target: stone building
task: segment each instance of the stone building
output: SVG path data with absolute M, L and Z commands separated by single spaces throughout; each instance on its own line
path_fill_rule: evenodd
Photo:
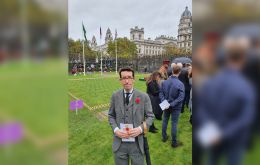
M 192 50 L 192 17 L 191 13 L 188 9 L 188 7 L 186 7 L 184 12 L 182 13 L 179 24 L 178 31 L 178 37 L 177 43 L 179 48 L 182 48 L 186 50 Z
M 173 37 L 171 37 L 163 35 L 160 36 L 155 38 L 155 40 L 150 39 L 152 38 L 145 39 L 144 36 L 144 28 L 138 28 L 138 26 L 134 26 L 136 27 L 130 29 L 130 40 L 134 42 L 136 44 L 137 48 L 138 57 L 151 56 L 155 56 L 162 55 L 165 51 L 165 46 L 168 45 L 172 45 L 177 46 L 177 40 Z

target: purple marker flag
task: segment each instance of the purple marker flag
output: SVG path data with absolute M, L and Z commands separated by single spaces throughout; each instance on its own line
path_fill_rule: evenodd
M 10 144 L 19 142 L 23 137 L 24 136 L 23 132 L 23 128 L 21 124 L 16 122 L 17 123 L 11 123 L 0 125 L 0 145 Z
M 78 100 L 74 101 L 71 101 L 70 104 L 70 110 L 81 109 L 84 107 L 83 102 L 83 100 Z

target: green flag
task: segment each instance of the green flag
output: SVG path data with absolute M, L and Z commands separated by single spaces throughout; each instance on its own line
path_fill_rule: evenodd
M 84 35 L 85 40 L 87 41 L 86 34 L 86 30 L 82 22 L 82 26 Z

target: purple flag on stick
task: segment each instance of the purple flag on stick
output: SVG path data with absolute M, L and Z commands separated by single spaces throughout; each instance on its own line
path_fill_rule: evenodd
M 19 123 L 13 123 L 9 124 L 11 123 L 8 124 L 0 125 L 0 145 L 10 144 L 12 143 L 16 143 L 20 141 L 23 137 L 23 128 L 21 124 Z
M 70 104 L 70 110 L 81 109 L 83 108 L 83 100 L 77 100 L 75 101 L 71 101 Z

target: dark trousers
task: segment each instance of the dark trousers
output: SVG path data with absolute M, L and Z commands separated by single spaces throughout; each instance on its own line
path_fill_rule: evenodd
M 162 116 L 163 112 L 158 113 L 160 114 L 154 114 L 156 119 L 158 120 L 162 120 Z
M 180 110 L 166 109 L 168 110 L 164 110 L 164 114 L 162 128 L 162 137 L 165 139 L 167 135 L 166 130 L 167 132 L 167 127 L 170 116 L 171 116 L 171 131 L 172 143 L 175 144 L 177 143 L 176 134 L 177 136 L 177 129 L 178 121 L 181 110 L 179 109 Z
M 225 164 L 230 165 L 238 165 L 242 164 L 242 157 L 244 153 L 244 146 L 240 144 L 235 144 L 231 141 L 229 142 L 224 142 L 221 144 L 215 147 L 214 147 L 210 150 L 209 155 L 208 165 L 218 165 L 220 162 L 221 156 L 225 156 L 227 163 Z
M 183 114 L 185 105 L 188 107 L 190 98 L 190 90 L 185 90 L 185 95 L 184 99 L 182 103 L 182 107 L 181 111 Z

